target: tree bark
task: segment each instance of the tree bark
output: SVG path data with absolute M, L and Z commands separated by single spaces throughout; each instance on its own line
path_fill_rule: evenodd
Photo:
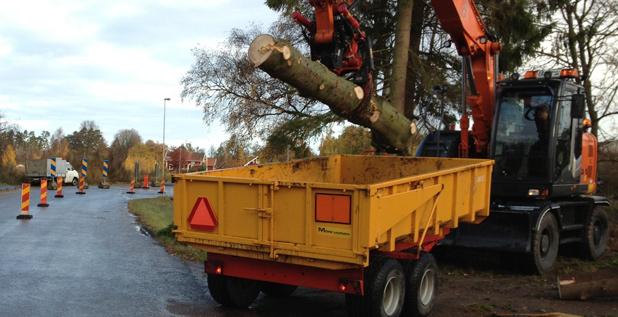
M 618 271 L 614 270 L 606 270 L 593 273 L 582 273 L 562 279 L 558 278 L 558 289 L 560 299 L 576 299 L 583 300 L 594 297 L 611 297 L 618 296 Z
M 275 78 L 279 79 L 297 89 L 300 95 L 313 98 L 329 106 L 332 111 L 351 122 L 371 129 L 381 143 L 379 145 L 390 152 L 401 153 L 411 155 L 413 138 L 416 132 L 416 125 L 406 118 L 392 107 L 384 98 L 377 96 L 367 96 L 367 101 L 363 102 L 365 95 L 363 89 L 342 77 L 337 76 L 321 63 L 312 61 L 304 56 L 290 45 L 287 41 L 276 39 L 269 35 L 259 35 L 251 44 L 249 48 L 249 59 L 256 66 Z
M 414 0 L 413 4 L 410 33 L 408 64 L 408 70 L 406 74 L 406 84 L 404 106 L 404 116 L 411 120 L 415 119 L 414 111 L 416 107 L 416 91 L 418 90 L 417 83 L 420 81 L 421 73 L 420 48 L 423 31 L 423 24 L 425 12 L 428 4 L 423 0 Z
M 395 36 L 395 41 L 393 61 L 393 68 L 391 80 L 391 90 L 389 94 L 389 99 L 392 106 L 401 113 L 404 113 L 404 109 L 406 90 L 406 81 L 408 58 L 408 51 L 410 44 L 410 33 L 412 21 L 413 5 L 413 0 L 398 0 L 397 7 L 397 22 Z

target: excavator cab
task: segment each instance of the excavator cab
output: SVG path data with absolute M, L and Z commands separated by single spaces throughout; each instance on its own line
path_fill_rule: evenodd
M 495 197 L 519 197 L 542 198 L 561 197 L 587 193 L 589 185 L 580 181 L 582 170 L 583 96 L 579 92 L 582 87 L 567 78 L 544 75 L 540 79 L 537 72 L 527 75 L 523 80 L 513 79 L 501 82 L 497 97 L 495 116 L 490 145 L 490 158 L 495 159 L 492 193 Z

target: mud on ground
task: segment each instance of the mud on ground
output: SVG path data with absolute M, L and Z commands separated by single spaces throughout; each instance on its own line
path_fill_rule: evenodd
M 610 216 L 610 238 L 606 254 L 597 262 L 585 261 L 562 251 L 555 268 L 550 272 L 542 276 L 520 273 L 515 262 L 505 265 L 503 256 L 494 253 L 466 250 L 461 252 L 452 250 L 438 249 L 436 255 L 440 268 L 440 280 L 438 301 L 431 316 L 521 316 L 529 314 L 538 316 L 553 312 L 583 316 L 618 316 L 618 297 L 589 299 L 584 301 L 559 299 L 557 284 L 557 278 L 580 272 L 592 272 L 609 269 L 618 269 L 618 212 L 613 212 Z

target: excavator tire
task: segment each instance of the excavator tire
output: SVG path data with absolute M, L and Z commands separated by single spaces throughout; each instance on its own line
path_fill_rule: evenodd
M 556 261 L 559 247 L 559 228 L 555 217 L 551 212 L 547 212 L 542 217 L 538 231 L 533 232 L 531 251 L 532 251 L 527 260 L 526 271 L 531 274 L 544 274 L 552 269 Z
M 608 217 L 605 206 L 595 206 L 586 224 L 584 238 L 582 242 L 582 247 L 580 249 L 584 258 L 591 260 L 597 260 L 604 254 L 609 238 L 609 224 Z

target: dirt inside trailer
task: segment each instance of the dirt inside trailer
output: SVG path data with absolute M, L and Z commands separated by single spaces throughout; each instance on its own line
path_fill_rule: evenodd
M 561 251 L 556 267 L 551 272 L 541 276 L 526 275 L 519 270 L 516 259 L 507 255 L 478 251 L 437 248 L 435 253 L 440 267 L 440 279 L 438 301 L 431 316 L 550 316 L 549 313 L 559 313 L 580 316 L 618 316 L 618 297 L 595 298 L 586 300 L 559 300 L 557 280 L 559 277 L 563 279 L 579 272 L 604 272 L 608 270 L 618 271 L 618 212 L 614 211 L 610 215 L 610 237 L 606 253 L 598 262 L 582 261 L 574 254 L 573 249 Z

